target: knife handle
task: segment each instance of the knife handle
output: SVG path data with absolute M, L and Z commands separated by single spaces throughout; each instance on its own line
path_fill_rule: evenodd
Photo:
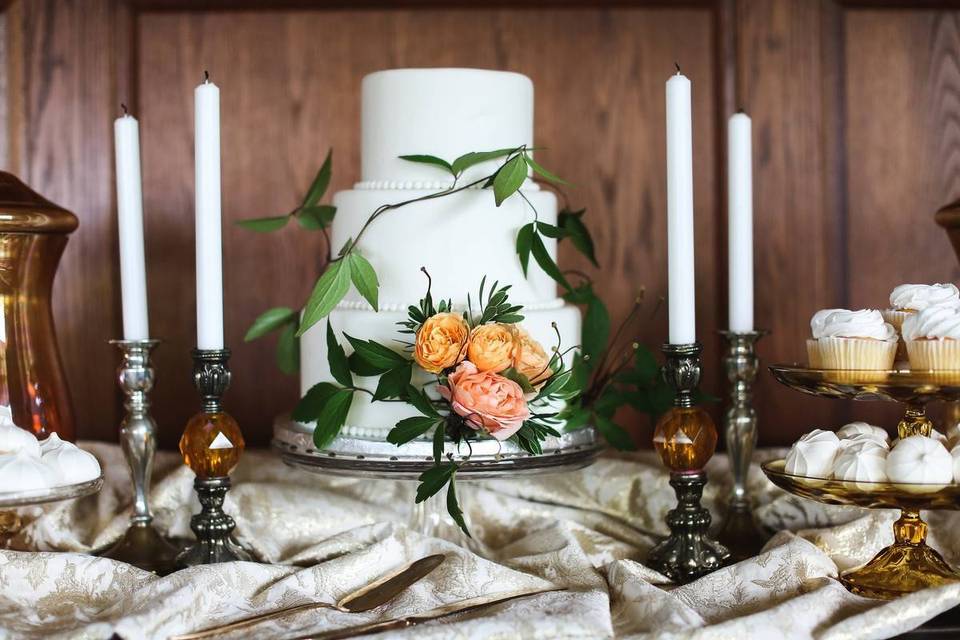
M 282 609 L 259 614 L 238 620 L 234 622 L 206 629 L 196 632 L 173 636 L 168 640 L 200 640 L 217 636 L 229 632 L 235 631 L 249 627 L 264 621 L 283 617 L 293 613 L 307 610 L 326 609 L 346 611 L 337 606 L 321 602 L 298 605 Z

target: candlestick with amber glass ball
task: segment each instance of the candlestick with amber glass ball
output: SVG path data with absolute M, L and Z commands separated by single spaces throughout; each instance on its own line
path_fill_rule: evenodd
M 196 475 L 194 486 L 201 504 L 201 512 L 191 518 L 191 528 L 198 539 L 177 557 L 177 565 L 181 567 L 241 560 L 250 560 L 250 556 L 230 538 L 236 522 L 222 508 L 226 493 L 231 485 L 229 474 L 239 461 L 245 445 L 239 425 L 222 407 L 221 398 L 229 385 L 231 376 L 227 363 L 230 353 L 229 349 L 209 350 L 193 350 L 194 368 L 194 380 L 202 399 L 201 411 L 189 420 L 180 441 L 179 447 L 185 464 L 191 468 Z
M 667 344 L 662 348 L 667 360 L 663 370 L 664 379 L 675 389 L 674 406 L 658 420 L 654 435 L 654 445 L 662 461 L 670 470 L 670 483 L 677 495 L 678 506 L 667 514 L 666 520 L 671 533 L 669 537 L 651 550 L 647 564 L 676 582 L 689 582 L 722 566 L 729 559 L 730 553 L 725 547 L 707 536 L 711 518 L 709 511 L 701 506 L 700 502 L 707 479 L 704 467 L 715 451 L 717 439 L 717 430 L 709 414 L 694 403 L 694 394 L 699 384 L 701 368 L 700 355 L 702 348 L 699 343 L 686 344 Z

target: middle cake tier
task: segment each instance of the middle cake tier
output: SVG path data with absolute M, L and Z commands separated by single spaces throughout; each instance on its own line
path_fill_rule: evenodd
M 351 302 L 344 302 L 330 313 L 328 320 L 321 320 L 301 337 L 301 396 L 319 382 L 335 382 L 328 366 L 326 339 L 326 327 L 329 320 L 338 341 L 349 355 L 353 350 L 343 334 L 366 340 L 371 339 L 400 351 L 404 349 L 402 342 L 412 341 L 412 335 L 400 333 L 402 328 L 397 323 L 407 318 L 407 311 L 381 311 L 353 308 Z M 521 313 L 525 317 L 521 324 L 550 354 L 557 345 L 557 332 L 561 337 L 561 350 L 579 345 L 581 320 L 579 310 L 557 298 L 547 303 L 527 306 Z M 368 394 L 356 393 L 344 426 L 340 433 L 347 436 L 381 441 L 399 420 L 420 415 L 418 411 L 406 403 L 385 401 L 373 402 Z M 419 388 L 437 378 L 415 367 L 412 383 Z M 376 390 L 378 378 L 354 376 L 355 385 L 371 390 Z M 568 367 L 573 354 L 568 354 L 565 360 Z M 434 389 L 435 385 L 429 385 L 428 390 Z
M 451 299 L 455 304 L 466 305 L 468 292 L 475 301 L 481 278 L 486 277 L 488 287 L 495 282 L 512 285 L 510 300 L 518 304 L 549 304 L 557 299 L 557 284 L 530 258 L 527 276 L 523 273 L 516 251 L 516 236 L 521 227 L 535 219 L 555 226 L 557 222 L 556 197 L 550 192 L 533 188 L 522 192 L 529 204 L 519 195 L 512 196 L 496 207 L 492 189 L 470 189 L 387 211 L 370 224 L 358 243 L 359 250 L 372 264 L 380 281 L 379 300 L 381 310 L 404 309 L 420 300 L 426 291 L 427 281 L 420 268 L 426 268 L 432 279 L 434 300 Z M 338 211 L 332 227 L 332 247 L 336 252 L 349 240 L 357 238 L 370 215 L 383 205 L 403 202 L 439 192 L 442 185 L 385 183 L 337 193 L 333 201 Z M 543 235 L 545 250 L 556 260 L 556 241 Z M 345 301 L 366 305 L 358 292 L 352 287 Z

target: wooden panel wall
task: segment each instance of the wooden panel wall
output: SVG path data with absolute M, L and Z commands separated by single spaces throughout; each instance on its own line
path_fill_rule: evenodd
M 82 224 L 68 247 L 55 290 L 59 334 L 84 438 L 114 439 L 120 408 L 112 374 L 117 359 L 104 340 L 121 334 L 115 235 L 111 122 L 123 100 L 141 117 L 152 332 L 166 341 L 158 353 L 159 383 L 154 397 L 164 445 L 172 446 L 197 401 L 189 379 L 189 350 L 194 342 L 192 90 L 206 68 L 222 89 L 224 220 L 287 211 L 304 189 L 329 146 L 335 149 L 334 189 L 348 188 L 359 176 L 359 84 L 363 73 L 398 66 L 479 66 L 516 70 L 530 75 L 536 86 L 536 137 L 552 167 L 578 184 L 570 198 L 589 209 L 603 267 L 603 291 L 616 317 L 623 314 L 642 284 L 652 300 L 666 291 L 663 83 L 676 59 L 694 83 L 695 189 L 698 248 L 698 334 L 706 344 L 707 388 L 721 392 L 718 329 L 726 324 L 724 127 L 727 115 L 740 105 L 755 118 L 757 325 L 773 329 L 760 348 L 765 362 L 800 359 L 809 316 L 818 308 L 843 305 L 882 306 L 889 289 L 898 282 L 958 280 L 960 271 L 945 238 L 931 220 L 934 209 L 958 194 L 959 13 L 928 8 L 874 8 L 822 0 L 715 0 L 676 6 L 657 2 L 553 3 L 561 6 L 474 4 L 451 10 L 429 1 L 353 9 L 330 2 L 255 3 L 96 0 L 19 2 L 9 4 L 0 23 L 1 162 L 44 194 L 77 212 Z M 318 267 L 320 240 L 291 228 L 268 238 L 228 226 L 224 232 L 228 344 L 234 347 L 235 384 L 228 401 L 254 445 L 267 444 L 271 418 L 295 402 L 297 383 L 272 367 L 272 343 L 241 344 L 242 333 L 259 310 L 277 304 L 297 305 L 306 296 Z M 786 443 L 810 428 L 875 413 L 871 408 L 798 396 L 763 375 L 757 387 L 763 444 Z M 666 337 L 665 311 L 646 322 L 639 337 L 655 347 Z M 562 252 L 562 266 L 585 267 L 573 252 Z M 640 440 L 649 441 L 649 426 L 631 417 Z

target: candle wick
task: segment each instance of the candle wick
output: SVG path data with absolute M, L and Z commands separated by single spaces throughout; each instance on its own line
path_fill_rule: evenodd
M 745 114 L 745 110 L 741 107 L 739 107 L 736 113 L 739 114 Z
M 209 74 L 207 70 L 204 70 L 204 82 L 205 84 L 209 83 Z
M 123 103 L 121 103 L 121 105 L 122 111 L 124 116 L 129 116 L 129 114 L 127 106 Z
M 678 76 L 681 72 L 680 66 L 678 62 L 675 61 L 676 74 L 677 72 Z

